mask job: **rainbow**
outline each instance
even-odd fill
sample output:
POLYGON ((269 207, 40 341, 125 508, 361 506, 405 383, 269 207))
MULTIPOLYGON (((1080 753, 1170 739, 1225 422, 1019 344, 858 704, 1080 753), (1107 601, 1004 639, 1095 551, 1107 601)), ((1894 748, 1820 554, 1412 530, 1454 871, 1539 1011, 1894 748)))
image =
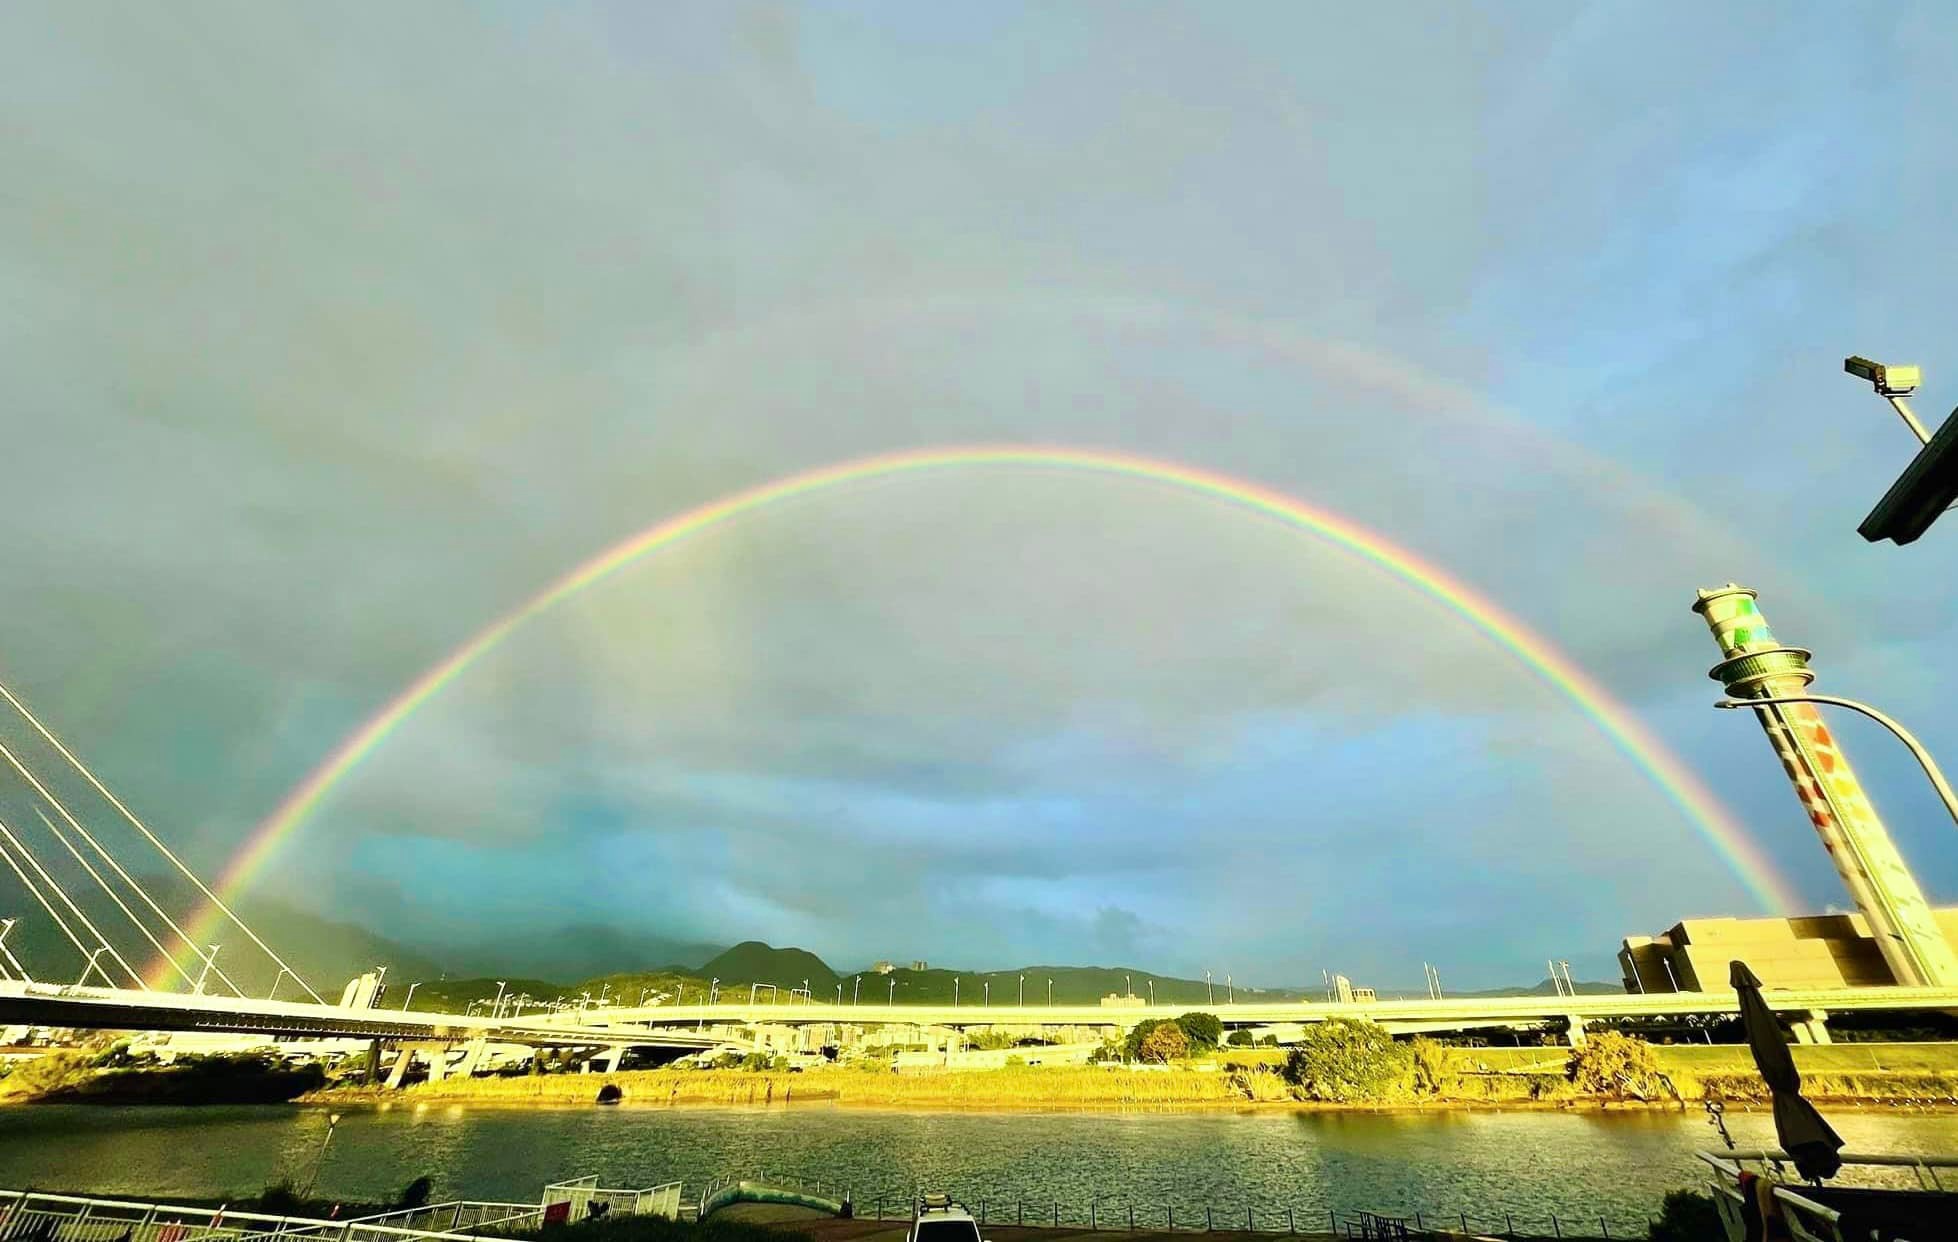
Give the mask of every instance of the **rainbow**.
MULTIPOLYGON (((1761 905, 1772 912, 1799 908, 1795 894, 1726 808, 1635 716, 1551 643, 1446 572, 1349 519, 1248 481, 1198 468, 1125 453, 1037 445, 922 448, 851 460, 776 479, 677 514, 602 551, 497 619, 431 667, 341 741, 257 827, 221 872, 214 890, 227 902, 260 872, 282 842, 312 815, 333 787, 388 739, 402 723, 525 623, 652 553, 742 515, 794 498, 856 482, 905 473, 993 467, 1025 467, 1070 470, 1169 485, 1310 532, 1446 606, 1571 702, 1666 795, 1703 835, 1761 905)), ((190 935, 201 944, 222 914, 209 906, 195 917, 190 935)), ((157 986, 169 965, 158 963, 151 986, 157 986)))

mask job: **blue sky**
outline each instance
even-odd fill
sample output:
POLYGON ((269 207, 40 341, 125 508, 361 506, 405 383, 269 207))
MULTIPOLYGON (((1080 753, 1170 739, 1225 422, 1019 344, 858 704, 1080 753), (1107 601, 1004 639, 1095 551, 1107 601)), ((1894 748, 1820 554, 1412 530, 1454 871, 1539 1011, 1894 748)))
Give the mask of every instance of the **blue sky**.
MULTIPOLYGON (((1958 394, 1950 328, 1954 20, 1943 7, 882 5, 267 7, 15 4, 0 23, 0 351, 11 537, 0 544, 0 669, 166 834, 211 871, 342 735, 467 636, 603 545, 733 489, 850 456, 943 443, 1024 439, 1144 453, 1252 478, 1375 528, 1501 601, 1601 679, 1725 798, 1816 910, 1845 899, 1756 728, 1711 708, 1713 645, 1688 609, 1695 587, 1748 581, 1785 639, 1815 647, 1826 689, 1873 698, 1951 750, 1952 537, 1872 548, 1854 528, 1912 451, 1894 417, 1838 369, 1847 352, 1925 363, 1930 420, 1958 394)), ((648 937, 803 944, 845 968, 879 956, 1001 968, 1029 961, 1115 962, 1285 984, 1332 967, 1391 986, 1435 960, 1461 986, 1532 979, 1552 954, 1601 976, 1619 937, 1751 903, 1692 827, 1572 707, 1440 610, 1320 544, 1195 499, 1118 481, 978 471, 832 491, 740 521, 650 561, 529 626, 423 711, 341 786, 258 882, 270 893, 438 946, 600 923, 648 937)), ((1848 722, 1843 738, 1933 898, 1958 902, 1958 837, 1895 747, 1848 722)))

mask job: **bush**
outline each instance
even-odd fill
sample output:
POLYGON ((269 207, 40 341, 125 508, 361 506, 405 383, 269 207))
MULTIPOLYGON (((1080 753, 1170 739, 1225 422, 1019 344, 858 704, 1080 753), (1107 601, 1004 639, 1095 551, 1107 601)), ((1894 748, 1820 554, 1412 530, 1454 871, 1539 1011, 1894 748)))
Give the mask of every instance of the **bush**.
POLYGON ((402 1208, 418 1208, 426 1205, 431 1197, 433 1186, 432 1179, 427 1176, 421 1176, 409 1183, 404 1189, 398 1201, 398 1206, 402 1208))
POLYGON ((1709 1196, 1688 1190, 1671 1191, 1665 1196, 1660 1218, 1649 1230, 1649 1242, 1701 1242, 1723 1236, 1723 1227, 1713 1201, 1709 1196))
POLYGON ((1414 1087, 1417 1092, 1437 1095, 1443 1088, 1445 1079, 1449 1076, 1450 1058, 1446 1049, 1434 1040, 1424 1037, 1415 1037, 1408 1045, 1414 1076, 1414 1087))
POLYGON ((1588 1094, 1633 1095, 1642 1098, 1664 1091, 1664 1082, 1651 1047, 1645 1040, 1612 1031, 1601 1031, 1587 1038, 1583 1044, 1572 1048, 1566 1068, 1567 1077, 1581 1091, 1588 1094))
POLYGON ((1244 1029, 1232 1030, 1225 1042, 1230 1046, 1239 1047, 1248 1047, 1253 1045, 1254 1041, 1253 1037, 1249 1031, 1244 1029))
POLYGON ((1137 1059, 1145 1062, 1164 1063, 1186 1057, 1191 1053, 1191 1042, 1179 1024, 1173 1021, 1157 1024, 1140 1043, 1137 1059))
POLYGON ((1406 1047, 1395 1043, 1390 1034, 1376 1023, 1346 1019, 1330 1019, 1306 1028, 1299 1044, 1288 1053, 1283 1076, 1304 1098, 1338 1102, 1387 1099, 1404 1088, 1411 1068, 1411 1056, 1406 1047))
POLYGON ((1222 1022, 1214 1015, 1206 1012, 1192 1011, 1179 1016, 1175 1021, 1182 1031, 1192 1049, 1198 1051, 1206 1051, 1216 1048, 1223 1039, 1222 1022))
POLYGON ((1279 1047, 1279 1041, 1275 1034, 1266 1034, 1257 1041, 1257 1045, 1263 1047, 1279 1047))

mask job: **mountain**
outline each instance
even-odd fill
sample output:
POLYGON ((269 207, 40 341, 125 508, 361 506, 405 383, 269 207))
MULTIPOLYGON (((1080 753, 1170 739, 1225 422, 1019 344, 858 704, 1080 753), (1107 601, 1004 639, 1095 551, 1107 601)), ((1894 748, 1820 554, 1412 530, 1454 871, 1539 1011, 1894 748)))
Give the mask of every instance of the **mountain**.
MULTIPOLYGON (((438 976, 441 968, 433 959, 400 943, 356 925, 326 918, 273 899, 249 897, 228 903, 245 923, 327 1001, 337 1001, 347 980, 380 964, 389 967, 388 984, 438 976)), ((77 981, 87 960, 38 907, 22 911, 19 923, 5 943, 33 978, 67 983, 77 981)), ((219 946, 214 964, 246 993, 263 997, 274 989, 282 999, 305 999, 299 988, 235 926, 226 920, 205 937, 219 946)), ((88 909, 93 921, 135 970, 149 976, 156 952, 115 907, 97 911, 82 892, 71 886, 71 894, 88 909)), ((189 990, 201 969, 182 940, 164 937, 162 927, 151 918, 152 933, 185 964, 189 975, 171 973, 163 984, 167 990, 189 990)), ((133 986, 120 967, 104 954, 99 963, 119 986, 133 986)), ((210 989, 227 991, 214 974, 206 982, 210 989)), ((161 883, 139 876, 147 890, 159 891, 161 883)), ((99 985, 105 981, 100 973, 91 971, 90 982, 99 985)))
POLYGON ((549 979, 589 979, 624 970, 676 967, 690 973, 726 950, 725 945, 707 944, 638 933, 600 925, 568 925, 557 929, 487 937, 427 946, 430 955, 450 964, 450 974, 501 976, 513 973, 549 979))
POLYGON ((839 976, 815 954, 800 948, 775 948, 759 941, 746 941, 718 954, 690 973, 709 979, 718 978, 723 989, 754 984, 772 984, 784 992, 807 985, 815 996, 833 995, 839 976))

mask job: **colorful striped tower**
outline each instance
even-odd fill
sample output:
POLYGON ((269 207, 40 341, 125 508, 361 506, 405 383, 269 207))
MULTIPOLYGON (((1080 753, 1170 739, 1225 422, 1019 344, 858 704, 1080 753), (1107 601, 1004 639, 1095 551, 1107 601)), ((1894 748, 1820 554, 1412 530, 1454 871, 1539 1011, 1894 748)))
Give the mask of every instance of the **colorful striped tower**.
MULTIPOLYGON (((1958 986, 1958 957, 1940 929, 1922 892, 1813 704, 1764 705, 1754 709, 1815 828, 1845 884, 1866 919, 1897 984, 1915 986, 1958 986)), ((1758 611, 1755 591, 1730 584, 1721 588, 1700 591, 1693 609, 1705 618, 1725 658, 1709 672, 1735 700, 1802 695, 1814 678, 1807 650, 1781 646, 1758 611)))

